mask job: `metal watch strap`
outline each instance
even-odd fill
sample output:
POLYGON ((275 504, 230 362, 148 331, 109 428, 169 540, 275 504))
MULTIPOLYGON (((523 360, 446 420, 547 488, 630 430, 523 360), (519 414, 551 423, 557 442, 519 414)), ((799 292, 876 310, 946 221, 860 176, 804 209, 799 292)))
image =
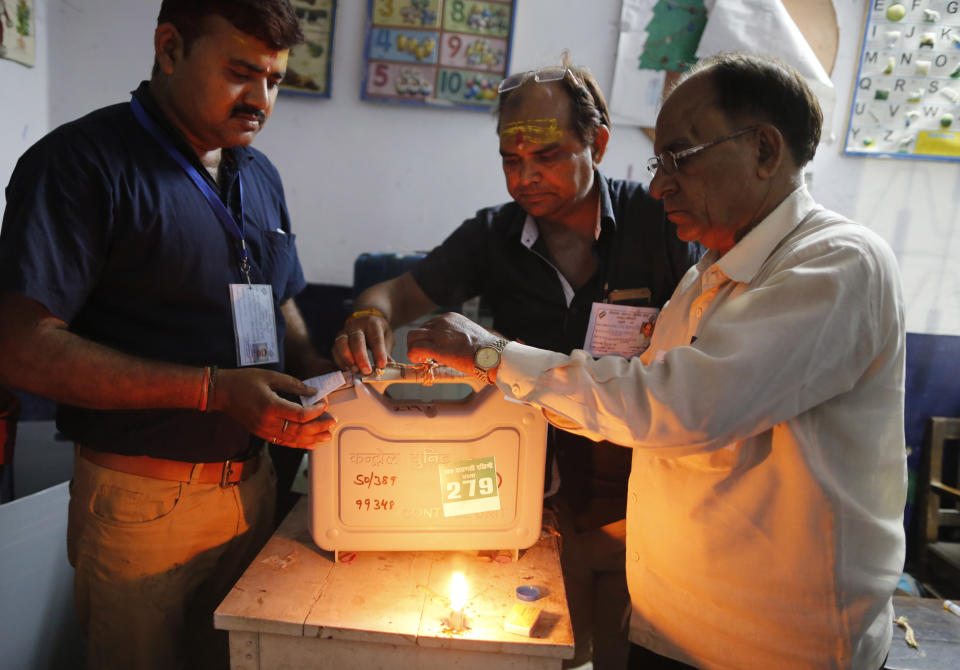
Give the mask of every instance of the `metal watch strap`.
MULTIPOLYGON (((496 383, 489 377, 489 369, 485 370, 474 363, 474 372, 477 377, 488 384, 493 385, 496 383)), ((490 346, 497 351, 500 357, 496 366, 497 368, 502 361, 502 353, 508 341, 502 338, 497 338, 490 346)))

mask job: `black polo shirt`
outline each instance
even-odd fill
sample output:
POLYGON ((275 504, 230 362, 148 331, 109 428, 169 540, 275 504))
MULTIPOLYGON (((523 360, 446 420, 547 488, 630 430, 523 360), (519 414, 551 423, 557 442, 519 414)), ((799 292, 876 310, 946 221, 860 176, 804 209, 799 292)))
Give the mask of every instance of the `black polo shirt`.
POLYGON ((649 306, 660 307, 667 301, 686 269, 700 258, 700 246, 679 241, 674 225, 666 219, 661 201, 653 198, 640 183, 607 179, 596 173, 600 191, 601 232, 592 249, 599 263, 595 274, 577 291, 568 307, 562 285, 541 237, 528 249, 520 240, 527 214, 515 201, 479 211, 426 256, 412 271, 419 286, 436 304, 456 304, 480 295, 493 314, 493 328, 511 339, 519 339, 528 345, 565 353, 583 346, 592 304, 603 300, 607 290, 650 289, 649 306))
MULTIPOLYGON (((221 223, 198 188, 160 144, 137 122, 128 102, 104 108, 52 131, 21 156, 6 191, 7 202, 0 239, 0 288, 37 300, 78 335, 139 357, 199 366, 237 367, 237 359, 228 284, 241 282, 238 237, 221 223)), ((195 410, 102 411, 62 405, 58 409, 57 428, 72 439, 99 450, 198 462, 223 460, 247 449, 250 435, 222 412, 205 414, 195 410)), ((221 197, 235 213, 239 211, 238 174, 242 174, 244 229, 252 268, 251 281, 272 285, 280 353, 286 326, 278 305, 305 288, 278 171, 262 153, 247 146, 224 150, 221 172, 221 197)), ((150 115, 203 176, 209 176, 185 140, 154 103, 144 81, 135 94, 150 115)), ((267 367, 282 369, 282 362, 267 367)))
MULTIPOLYGON (((521 240, 527 214, 516 201, 480 210, 474 218, 467 220, 413 269, 412 276, 430 299, 441 305, 459 303, 479 295, 493 313, 493 328, 510 339, 518 339, 531 346, 566 353, 582 348, 593 303, 603 301, 611 290, 649 289, 648 306, 662 307, 687 269, 699 259, 702 250, 698 245, 679 241, 674 226, 665 216, 662 202, 652 197, 640 183, 608 179, 595 172, 600 191, 600 234, 592 249, 598 261, 596 272, 574 295, 568 307, 562 284, 541 237, 529 249, 521 240)), ((558 434, 550 441, 565 444, 559 456, 564 487, 580 489, 570 497, 574 500, 600 495, 599 486, 625 496, 630 451, 605 444, 595 452, 590 441, 568 434, 558 434), (587 483, 591 476, 597 481, 587 483)))

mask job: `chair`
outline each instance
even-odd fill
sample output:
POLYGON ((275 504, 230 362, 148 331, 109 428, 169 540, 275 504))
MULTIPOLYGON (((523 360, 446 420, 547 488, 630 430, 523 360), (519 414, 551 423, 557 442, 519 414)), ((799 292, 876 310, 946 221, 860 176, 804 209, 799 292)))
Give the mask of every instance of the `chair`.
POLYGON ((927 424, 919 474, 918 505, 919 526, 918 531, 919 550, 918 555, 921 581, 928 585, 945 597, 960 597, 960 418, 930 417, 927 424))
POLYGON ((422 252, 400 253, 383 252, 379 253, 362 253, 356 259, 354 265, 354 298, 372 285, 394 278, 412 269, 426 254, 422 252))

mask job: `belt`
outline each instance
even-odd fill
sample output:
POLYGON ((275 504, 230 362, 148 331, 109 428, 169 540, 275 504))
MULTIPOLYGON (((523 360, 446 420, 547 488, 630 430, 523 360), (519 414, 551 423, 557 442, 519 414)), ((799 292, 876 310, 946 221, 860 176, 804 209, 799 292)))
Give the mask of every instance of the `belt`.
POLYGON ((142 455, 134 456, 98 451, 82 445, 77 445, 75 455, 102 467, 124 473, 164 480, 212 484, 216 483, 223 487, 244 481, 258 471, 262 458, 262 449, 256 449, 252 455, 245 456, 243 460, 228 460, 220 462, 196 463, 156 458, 142 455))

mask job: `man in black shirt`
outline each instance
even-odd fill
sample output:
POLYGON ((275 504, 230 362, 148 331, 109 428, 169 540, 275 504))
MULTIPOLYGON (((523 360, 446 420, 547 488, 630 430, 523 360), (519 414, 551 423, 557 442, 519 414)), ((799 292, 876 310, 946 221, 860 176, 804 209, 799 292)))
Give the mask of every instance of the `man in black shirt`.
MULTIPOLYGON (((661 308, 688 267, 699 258, 699 246, 680 242, 661 205, 639 183, 607 179, 597 171, 611 133, 605 99, 590 72, 571 64, 567 55, 561 65, 513 75, 501 83, 497 126, 503 170, 512 202, 483 209, 464 223, 408 273, 369 288, 356 299, 356 309, 335 341, 334 354, 341 367, 367 374, 386 365, 393 342, 393 329, 444 305, 458 304, 477 295, 491 309, 494 330, 530 345, 564 353, 584 347, 594 303, 621 303, 651 308, 661 308)), ((616 629, 616 641, 595 642, 594 666, 597 670, 626 663, 626 632, 619 627, 627 604, 619 523, 624 518, 630 451, 613 445, 596 446, 589 441, 551 428, 549 447, 557 462, 548 464, 547 491, 565 536, 563 562, 577 645, 577 665, 588 657, 591 620, 596 631, 616 629), (594 608, 590 600, 604 589, 594 582, 594 571, 615 582, 616 603, 608 597, 594 608)))

